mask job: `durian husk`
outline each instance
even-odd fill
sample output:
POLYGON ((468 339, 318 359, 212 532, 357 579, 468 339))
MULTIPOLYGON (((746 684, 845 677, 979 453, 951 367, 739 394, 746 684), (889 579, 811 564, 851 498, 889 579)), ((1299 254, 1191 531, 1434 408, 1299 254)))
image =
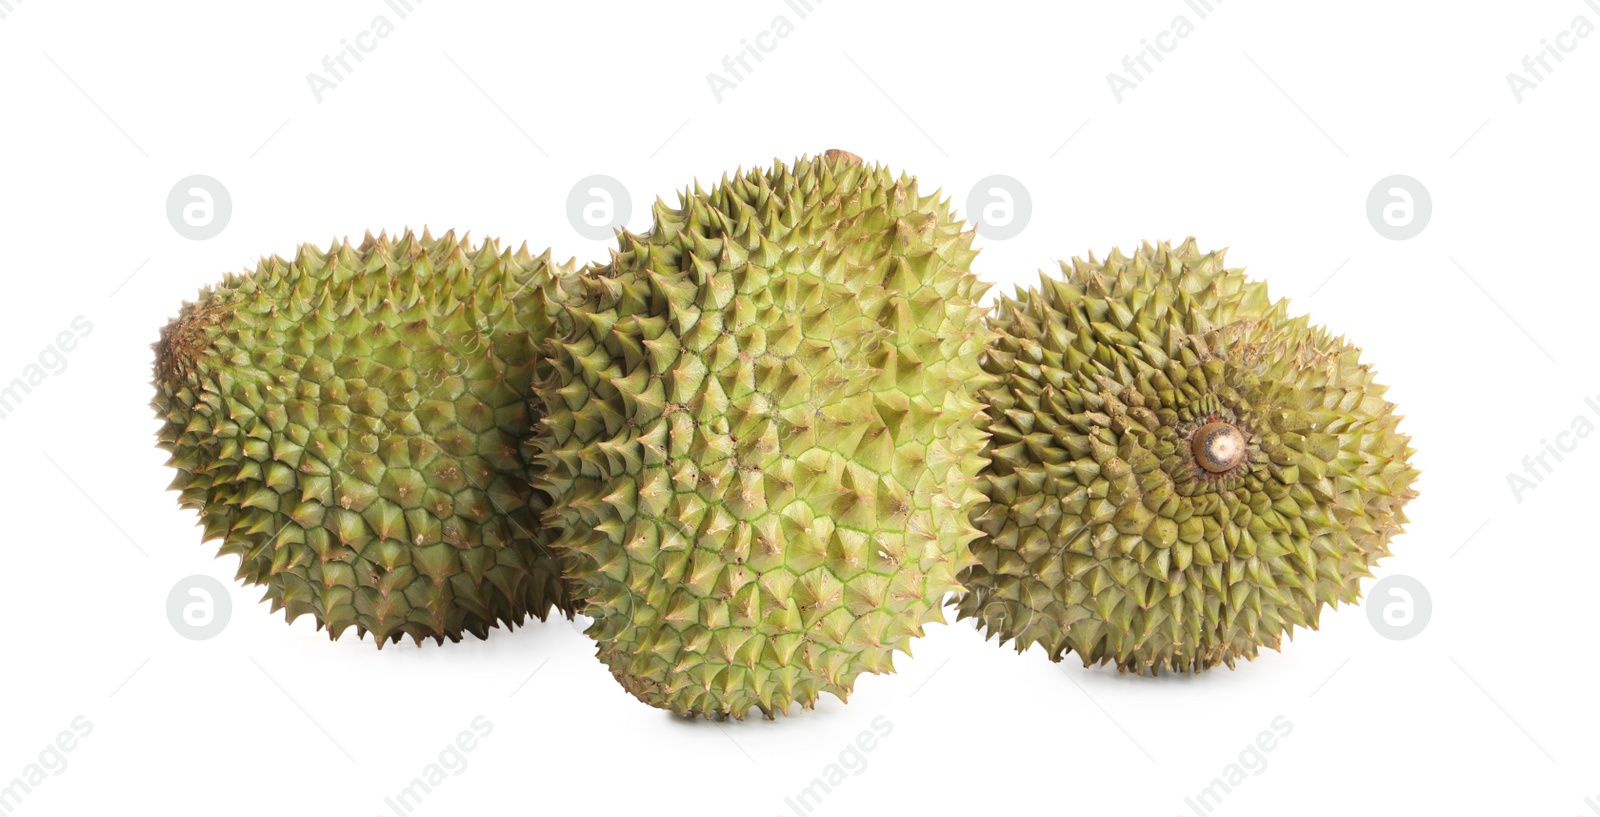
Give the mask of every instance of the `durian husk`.
POLYGON ((574 331, 551 345, 551 375, 539 389, 548 413, 538 486, 555 499, 545 516, 567 580, 585 604, 599 656, 626 690, 646 703, 686 716, 743 718, 753 708, 771 718, 797 704, 810 709, 824 692, 844 701, 861 673, 887 673, 927 623, 943 621, 941 604, 968 563, 982 439, 978 355, 990 340, 977 302, 985 288, 971 273, 972 238, 938 195, 919 194, 915 181, 841 151, 726 177, 708 192, 695 185, 674 208, 658 202, 648 234, 623 234, 610 262, 585 281, 586 294, 572 307, 574 331))
POLYGON ((157 444, 169 453, 181 506, 198 510, 206 539, 220 541, 219 555, 239 557, 238 580, 264 588, 264 599, 291 621, 308 614, 334 639, 350 629, 382 646, 402 639, 452 641, 573 609, 538 515, 549 499, 531 486, 525 448, 538 417, 528 411, 542 346, 564 314, 555 308, 574 278, 573 265, 463 237, 406 234, 367 236, 363 243, 335 242, 325 249, 304 244, 291 259, 274 256, 205 290, 162 330, 155 348, 153 408, 162 421, 157 444))
POLYGON ((1078 259, 1001 302, 989 323, 999 338, 984 354, 982 368, 993 378, 980 394, 992 418, 975 524, 984 534, 971 544, 978 563, 964 572, 959 615, 1021 652, 1037 644, 1056 662, 1073 652, 1087 665, 1110 663, 1129 673, 1195 672, 1257 656, 1260 646, 1275 649, 1298 627, 1316 628, 1323 608, 1358 601, 1361 585, 1406 523, 1403 506, 1416 495, 1409 439, 1357 347, 1288 313, 1287 301, 1271 301, 1265 285, 1225 266, 1222 251, 1202 253, 1192 238, 1177 246, 1144 244, 1131 257, 1115 250, 1103 261, 1078 259), (1213 475, 1197 465, 1190 444, 1193 431, 1209 421, 1231 423, 1244 433, 1247 460, 1232 471, 1213 475))

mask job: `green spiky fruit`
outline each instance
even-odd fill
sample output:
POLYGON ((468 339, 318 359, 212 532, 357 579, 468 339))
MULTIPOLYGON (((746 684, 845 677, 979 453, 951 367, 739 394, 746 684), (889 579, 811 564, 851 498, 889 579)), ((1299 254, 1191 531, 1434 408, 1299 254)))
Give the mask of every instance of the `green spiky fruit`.
POLYGON ((966 564, 982 442, 977 359, 988 338, 976 300, 984 289, 969 271, 972 238, 936 197, 919 195, 914 181, 839 152, 723 179, 712 191, 687 193, 676 210, 657 203, 653 229, 645 236, 624 235, 611 263, 586 282, 573 333, 551 351, 552 378, 540 387, 549 413, 542 485, 555 500, 546 522, 562 530, 555 544, 567 577, 586 604, 600 658, 628 691, 647 703, 684 715, 743 718, 752 707, 772 718, 797 702, 810 709, 824 691, 844 700, 859 674, 892 672, 892 654, 942 617, 941 602, 966 564))
POLYGON ((1179 247, 1145 245, 1131 258, 1115 251, 1103 262, 1075 260, 1061 275, 1003 301, 990 323, 1000 336, 982 364, 998 380, 983 392, 992 420, 983 502, 973 519, 985 535, 971 545, 979 564, 966 571, 960 613, 1021 650, 1039 643, 1055 661, 1071 650, 1089 664, 1113 662, 1124 672, 1196 671, 1253 657, 1299 626, 1316 628, 1321 608, 1359 599, 1360 583, 1406 521, 1401 507, 1414 496, 1409 441, 1358 349, 1268 299, 1266 287, 1224 267, 1222 252, 1201 254, 1191 239, 1179 247))
POLYGON ((199 510, 207 539, 221 539, 220 553, 240 556, 239 579, 266 588, 265 597, 290 620, 309 613, 334 639, 352 626, 381 646, 403 638, 459 641, 464 632, 485 638, 490 628, 571 609, 537 515, 548 499, 530 487, 525 444, 533 433, 528 408, 534 371, 572 268, 496 246, 408 233, 396 239, 369 236, 359 248, 340 242, 324 252, 306 244, 291 261, 274 256, 204 292, 163 329, 156 350, 153 406, 163 422, 158 445, 170 453, 182 506, 199 510))

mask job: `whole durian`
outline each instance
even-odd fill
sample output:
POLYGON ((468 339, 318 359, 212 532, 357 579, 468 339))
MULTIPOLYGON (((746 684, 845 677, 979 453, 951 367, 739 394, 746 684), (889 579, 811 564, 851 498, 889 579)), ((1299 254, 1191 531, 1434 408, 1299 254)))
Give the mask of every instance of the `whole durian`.
POLYGON ((548 499, 531 488, 523 446, 534 429, 528 409, 535 366, 573 270, 548 258, 501 251, 496 243, 408 233, 396 239, 368 235, 363 245, 302 246, 292 261, 268 257, 253 271, 206 289, 162 330, 154 366, 160 447, 169 451, 182 506, 199 510, 207 539, 221 539, 220 553, 240 556, 239 579, 264 587, 274 611, 282 609, 290 621, 309 613, 334 639, 351 627, 382 645, 404 638, 459 641, 465 631, 484 638, 491 627, 572 609, 538 516, 548 499))
POLYGON ((893 651, 906 651, 925 623, 942 621, 941 602, 967 563, 981 446, 978 355, 989 339, 976 301, 985 289, 969 271, 972 238, 937 197, 919 195, 915 181, 832 150, 827 155, 725 178, 708 193, 696 187, 675 209, 658 202, 649 234, 620 236, 620 251, 585 284, 587 295, 573 307, 575 331, 550 348, 551 378, 539 388, 548 410, 540 486, 555 499, 544 519, 561 532, 554 544, 575 594, 585 600, 600 658, 629 692, 648 704, 688 716, 743 718, 752 707, 773 718, 796 702, 810 709, 823 691, 845 700, 860 672, 891 672, 893 651))
POLYGON ((1144 244, 1132 258, 1114 250, 1104 262, 1075 260, 1058 279, 1041 275, 1041 286, 1002 300, 990 324, 1000 338, 985 354, 982 368, 996 378, 982 393, 993 422, 982 486, 986 499, 972 518, 985 535, 971 544, 979 563, 965 572, 959 613, 1022 650, 1039 643, 1054 661, 1073 650, 1087 664, 1113 662, 1124 672, 1195 671, 1250 658, 1299 626, 1316 628, 1322 607, 1359 599, 1360 585, 1406 520, 1401 507, 1414 496, 1409 440, 1356 347, 1288 313, 1286 301, 1270 301, 1265 286, 1224 265, 1222 252, 1201 254, 1192 238, 1176 248, 1144 244))

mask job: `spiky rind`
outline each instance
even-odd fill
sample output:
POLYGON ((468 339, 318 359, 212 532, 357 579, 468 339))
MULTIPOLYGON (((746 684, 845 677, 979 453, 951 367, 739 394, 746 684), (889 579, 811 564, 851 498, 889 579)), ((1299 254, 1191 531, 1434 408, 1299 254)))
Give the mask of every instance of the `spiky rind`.
POLYGON ((892 655, 942 616, 940 604, 968 563, 981 446, 978 355, 989 339, 976 301, 985 289, 970 272, 971 239, 937 196, 919 196, 914 181, 841 152, 726 178, 709 193, 696 188, 674 209, 659 203, 648 235, 622 235, 620 252, 587 284, 587 297, 573 309, 576 331, 551 348, 551 377, 539 390, 549 412, 540 486, 556 499, 544 518, 562 532, 554 544, 577 596, 586 599, 600 658, 629 692, 646 703, 688 716, 743 718, 752 707, 773 718, 796 702, 810 709, 824 692, 846 699, 858 674, 892 672, 892 655))
POLYGON ((155 347, 154 408, 163 422, 157 444, 169 453, 182 506, 198 510, 207 539, 221 539, 220 553, 240 556, 239 579, 266 588, 265 598, 290 620, 309 613, 334 639, 351 627, 378 643, 486 637, 491 627, 572 610, 537 515, 549 500, 531 487, 523 447, 535 428, 527 408, 542 344, 554 332, 554 308, 573 279, 571 266, 485 243, 408 233, 395 239, 367 236, 363 245, 302 246, 292 261, 267 257, 253 270, 206 289, 163 329, 155 347))
POLYGON ((1002 300, 990 324, 1000 336, 981 364, 997 380, 981 394, 990 407, 990 464, 981 476, 985 500, 973 517, 984 535, 971 545, 979 564, 964 572, 960 618, 976 617, 985 630, 1022 650, 1039 643, 1054 661, 1073 651, 1087 664, 1114 662, 1123 672, 1199 671, 1277 646, 1297 626, 1316 628, 1321 608, 1359 599, 1360 585, 1406 521, 1401 507, 1415 495, 1408 438, 1356 347, 1287 312, 1287 301, 1270 301, 1265 285, 1224 267, 1222 252, 1201 254, 1191 238, 1179 247, 1143 245, 1131 258, 1115 250, 1104 262, 1076 260, 1057 278, 1041 275, 1041 286, 1002 300), (1206 423, 1225 423, 1243 432, 1244 462, 1217 474, 1196 463, 1190 436, 1206 423))

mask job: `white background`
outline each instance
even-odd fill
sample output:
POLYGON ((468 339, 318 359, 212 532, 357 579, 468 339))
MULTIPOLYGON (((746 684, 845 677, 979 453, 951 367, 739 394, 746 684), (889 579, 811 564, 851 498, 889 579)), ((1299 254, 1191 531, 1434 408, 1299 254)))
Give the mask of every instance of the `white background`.
POLYGON ((14 778, 80 714, 94 727, 16 814, 375 815, 480 714, 494 730, 413 813, 795 814, 787 804, 880 715, 893 729, 814 814, 1013 813, 1179 815, 1279 715, 1294 727, 1212 814, 1600 814, 1595 675, 1598 438, 1581 440, 1536 488, 1515 497, 1506 476, 1572 424, 1600 388, 1593 357, 1600 33, 1588 37, 1518 102, 1505 77, 1581 15, 1600 25, 1600 12, 1579 0, 1490 4, 1225 1, 1203 22, 1182 0, 1121 4, 822 3, 803 21, 784 2, 533 4, 427 1, 403 21, 380 1, 251 3, 12 1, 0 24, 0 238, 4 246, 0 385, 19 375, 80 314, 94 325, 66 362, 0 421, 2 536, 0 786, 14 778), (603 259, 610 241, 582 239, 567 215, 567 194, 580 178, 605 173, 632 192, 631 229, 648 228, 650 202, 733 169, 837 147, 915 174, 963 211, 978 179, 1007 174, 1031 193, 1032 219, 1013 239, 979 238, 978 274, 1007 288, 1072 255, 1193 234, 1363 349, 1405 415, 1422 475, 1409 529, 1376 574, 1413 576, 1431 591, 1432 621, 1415 639, 1387 640, 1359 606, 1327 612, 1321 629, 1234 671, 1143 680, 987 645, 966 623, 933 627, 891 676, 862 678, 852 699, 772 722, 688 723, 638 703, 616 686, 580 632, 563 621, 445 647, 374 649, 370 641, 328 642, 307 617, 291 628, 233 580, 236 559, 217 560, 171 492, 149 401, 150 342, 185 297, 262 255, 379 228, 454 227, 586 260, 603 259), (164 204, 175 182, 194 173, 216 177, 232 193, 233 219, 215 239, 193 242, 169 225, 164 204), (1432 221, 1412 240, 1387 240, 1367 220, 1367 193, 1389 174, 1412 175, 1432 192, 1432 221), (191 642, 167 622, 167 592, 197 573, 229 586, 233 616, 216 639, 191 642), (305 77, 382 13, 397 27, 319 103, 305 77), (1119 103, 1105 77, 1181 14, 1196 28, 1119 103), (719 103, 705 78, 782 14, 795 26, 719 103))

